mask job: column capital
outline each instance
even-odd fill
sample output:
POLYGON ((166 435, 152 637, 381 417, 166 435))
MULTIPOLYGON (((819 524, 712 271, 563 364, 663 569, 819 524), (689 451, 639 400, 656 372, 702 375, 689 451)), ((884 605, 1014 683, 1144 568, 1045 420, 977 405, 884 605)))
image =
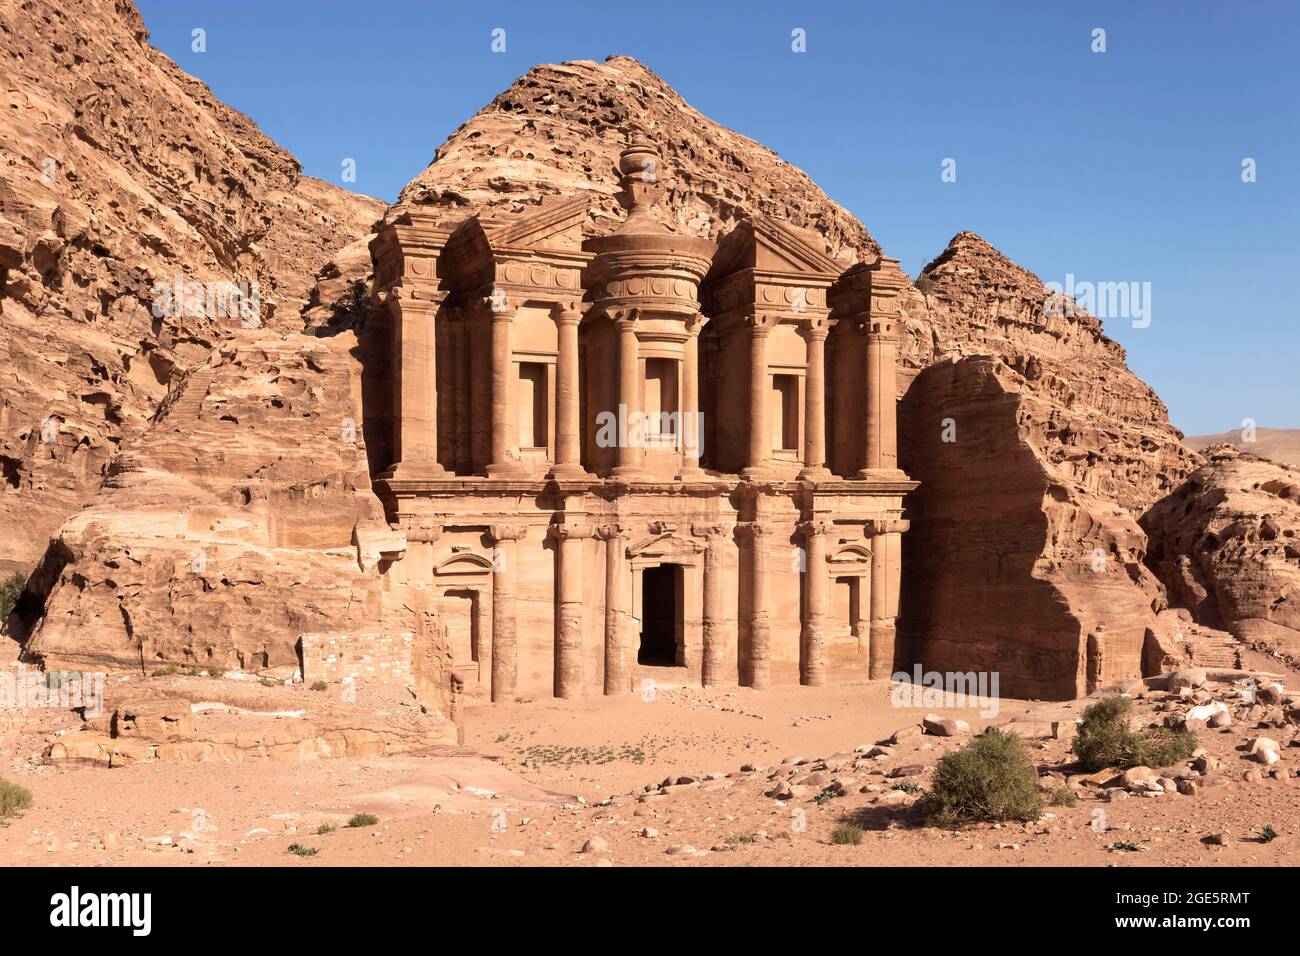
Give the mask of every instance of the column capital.
POLYGON ((771 313, 752 311, 745 315, 742 320, 745 327, 749 330, 751 337, 758 338, 767 337, 775 325, 779 323, 779 317, 771 313))
POLYGON ((607 541, 630 538, 630 530, 616 523, 607 523, 595 527, 594 532, 595 536, 601 540, 607 541))
POLYGON ((526 536, 528 529, 527 525, 494 524, 489 527, 488 536, 496 542, 519 540, 526 536))
POLYGON ((692 523, 691 530, 693 535, 706 538, 710 544, 730 536, 736 528, 735 523, 724 521, 709 523, 692 523))
POLYGON ((443 529, 443 523, 416 517, 404 517, 401 523, 407 538, 408 542, 423 543, 431 543, 435 541, 441 536, 443 529))
POLYGON ((582 303, 578 301, 563 301, 552 304, 550 311, 551 318, 560 326, 579 325, 583 317, 582 303))
POLYGON ((595 530, 591 524, 583 523, 563 523, 548 525, 548 534, 559 541, 587 539, 593 537, 595 530))
POLYGON ((641 309, 637 308, 617 308, 608 311, 610 319, 621 329, 626 329, 630 328, 634 330, 636 325, 641 320, 641 309))
POLYGON ((876 341, 881 342, 896 342, 899 338, 897 316, 893 315, 878 316, 874 315, 863 320, 861 330, 870 342, 876 341))
POLYGON ((498 286, 493 286, 481 292, 478 298, 478 303, 482 310, 486 312, 491 320, 509 320, 513 319, 518 304, 517 298, 511 296, 508 290, 498 286))
POLYGON ((834 524, 829 521, 817 519, 802 522, 797 525, 797 530, 806 537, 823 536, 830 534, 834 531, 834 524))
POLYGON ((818 341, 825 341, 829 335, 830 327, 827 319, 823 316, 813 316, 800 323, 798 332, 805 340, 818 341))
POLYGON ((910 529, 910 520, 902 519, 869 519, 864 526, 864 536, 869 537, 890 534, 902 534, 910 529))
POLYGON ((697 312, 686 319, 684 323, 685 329, 690 336, 694 336, 698 335, 704 326, 710 321, 710 317, 697 312))
POLYGON ((767 525, 754 521, 742 522, 737 525, 737 530, 741 535, 749 538, 757 542, 774 533, 774 529, 767 525))

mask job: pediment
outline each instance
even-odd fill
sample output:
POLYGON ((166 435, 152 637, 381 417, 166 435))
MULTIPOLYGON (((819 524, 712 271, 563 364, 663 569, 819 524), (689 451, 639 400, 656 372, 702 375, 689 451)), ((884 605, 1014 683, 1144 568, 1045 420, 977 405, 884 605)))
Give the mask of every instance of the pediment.
POLYGON ((588 215, 589 199, 583 195, 569 199, 545 203, 534 211, 484 224, 490 245, 498 249, 548 249, 564 251, 581 251, 582 233, 588 215))
POLYGON ((810 235, 784 221, 765 216, 757 216, 743 221, 721 241, 706 281, 719 282, 734 274, 749 270, 757 272, 820 280, 824 284, 834 281, 842 270, 842 266, 822 251, 815 243, 815 234, 810 235))

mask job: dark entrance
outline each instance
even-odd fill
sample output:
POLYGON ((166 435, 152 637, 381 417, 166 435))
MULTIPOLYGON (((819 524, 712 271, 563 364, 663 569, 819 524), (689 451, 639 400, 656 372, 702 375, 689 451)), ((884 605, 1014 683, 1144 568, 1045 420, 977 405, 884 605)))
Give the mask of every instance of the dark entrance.
POLYGON ((642 573, 642 629, 637 660, 641 665, 672 666, 677 665, 677 627, 681 570, 679 566, 669 564, 644 569, 642 573))

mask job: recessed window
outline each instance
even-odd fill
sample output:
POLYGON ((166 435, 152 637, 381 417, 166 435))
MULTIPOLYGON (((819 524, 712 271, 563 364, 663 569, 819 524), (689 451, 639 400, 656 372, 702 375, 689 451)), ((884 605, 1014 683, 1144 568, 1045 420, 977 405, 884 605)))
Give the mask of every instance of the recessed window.
POLYGON ((537 448, 546 446, 548 437, 547 418, 547 369, 545 364, 540 363, 522 362, 519 367, 518 405, 519 419, 519 444, 521 448, 537 448))
POLYGON ((780 451, 797 451, 798 441, 798 377, 794 375, 776 374, 773 378, 772 426, 773 430, 773 449, 780 451))

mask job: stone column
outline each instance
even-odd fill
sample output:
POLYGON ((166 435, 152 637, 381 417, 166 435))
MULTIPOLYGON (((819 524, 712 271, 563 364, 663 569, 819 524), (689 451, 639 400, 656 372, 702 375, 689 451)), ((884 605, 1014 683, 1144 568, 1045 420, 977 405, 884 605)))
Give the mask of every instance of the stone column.
POLYGON ((768 338, 771 328, 762 316, 756 314, 749 318, 750 341, 749 400, 748 420, 749 424, 749 436, 746 466, 742 471, 742 475, 752 478, 768 477, 769 471, 765 463, 770 458, 772 439, 768 410, 771 386, 768 371, 768 338))
POLYGON ((640 421, 642 410, 639 351, 639 342, 636 330, 637 315, 636 310, 622 310, 615 317, 619 339, 618 390, 620 418, 626 415, 627 434, 619 434, 618 463, 612 472, 614 477, 625 479, 636 479, 642 477, 643 447, 628 440, 633 431, 643 432, 643 425, 640 421))
POLYGON ((550 526, 550 533, 557 543, 556 554, 557 605, 555 615, 555 697, 573 699, 583 695, 583 570, 584 564, 583 541, 593 535, 593 529, 590 525, 574 524, 556 524, 550 526))
POLYGON ((391 302, 398 355, 398 373, 395 377, 395 406, 397 419, 394 424, 397 460, 391 472, 396 478, 436 478, 445 476, 447 471, 438 463, 438 405, 436 363, 435 317, 445 297, 446 293, 430 293, 428 298, 416 298, 404 290, 395 290, 391 302))
POLYGON ((503 297, 493 296, 487 300, 491 316, 490 338, 491 424, 491 443, 490 462, 486 469, 487 475, 511 477, 523 472, 513 447, 516 425, 511 419, 511 392, 514 388, 513 367, 512 327, 515 311, 503 297))
POLYGON ((822 686, 826 679, 826 619, 828 614, 830 585, 827 567, 828 536, 832 527, 829 522, 815 520, 802 523, 799 527, 805 538, 805 603, 803 616, 800 683, 806 686, 822 686))
POLYGON ((516 553, 515 542, 526 535, 526 526, 497 524, 490 527, 488 535, 493 544, 492 607, 492 675, 491 698, 494 702, 505 700, 515 693, 517 678, 516 586, 516 553))
POLYGON ((687 322, 688 337, 683 344, 679 441, 682 458, 677 480, 696 480, 706 477, 700 463, 704 433, 699 421, 700 402, 699 395, 699 336, 701 328, 707 320, 703 316, 697 315, 687 322))
POLYGON ((725 597, 726 555, 725 549, 734 529, 732 524, 721 522, 713 524, 693 526, 692 530, 695 535, 705 538, 703 578, 703 624, 702 685, 706 687, 734 683, 726 673, 728 647, 735 645, 735 628, 727 618, 725 597))
POLYGON ((628 533, 616 523, 603 525, 596 529, 596 536, 606 542, 604 644, 604 694, 618 695, 630 692, 632 671, 631 649, 626 637, 629 614, 626 604, 627 594, 625 571, 626 564, 625 545, 628 533))
POLYGON ((896 621, 898 609, 901 562, 901 534, 909 528, 909 522, 902 520, 876 520, 871 525, 873 536, 871 578, 871 612, 869 666, 869 676, 873 679, 887 679, 893 671, 896 639, 896 621))
POLYGON ((870 318, 863 325, 867 341, 865 370, 867 390, 866 412, 867 429, 864 467, 860 473, 860 477, 893 476, 897 475, 896 404, 897 373, 896 368, 897 338, 893 320, 870 318))
POLYGON ((809 324, 801 331, 806 343, 805 422, 804 465, 798 477, 818 480, 830 477, 830 471, 826 468, 825 369, 825 344, 829 330, 823 321, 820 325, 809 324))
POLYGON ((757 690, 771 687, 770 626, 767 597, 768 579, 767 570, 766 539, 771 533, 771 529, 755 521, 742 525, 743 532, 751 543, 750 582, 751 598, 749 628, 750 652, 749 685, 757 690))
POLYGON ((582 316, 577 302, 554 305, 551 315, 558 325, 558 347, 556 393, 556 406, 557 410, 555 459, 548 477, 560 479, 578 479, 590 477, 581 463, 579 379, 579 328, 582 316))

